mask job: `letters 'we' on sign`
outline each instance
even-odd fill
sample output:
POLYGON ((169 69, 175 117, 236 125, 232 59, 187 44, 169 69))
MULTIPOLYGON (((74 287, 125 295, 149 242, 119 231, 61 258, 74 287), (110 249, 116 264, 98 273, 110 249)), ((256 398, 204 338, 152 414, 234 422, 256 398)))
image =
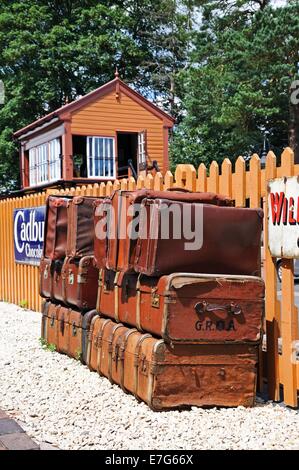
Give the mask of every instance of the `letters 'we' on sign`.
POLYGON ((273 257, 286 258, 299 258, 299 178, 296 176, 294 177, 273 179, 269 181, 268 188, 268 205, 269 209, 268 216, 268 231, 269 249, 273 257))

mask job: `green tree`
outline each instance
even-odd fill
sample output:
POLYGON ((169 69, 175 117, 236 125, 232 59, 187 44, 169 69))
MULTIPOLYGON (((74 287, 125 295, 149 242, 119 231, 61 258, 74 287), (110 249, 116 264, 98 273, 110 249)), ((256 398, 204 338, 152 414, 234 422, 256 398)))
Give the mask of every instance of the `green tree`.
POLYGON ((224 1, 204 1, 195 2, 201 7, 202 21, 200 28, 194 35, 194 48, 191 67, 177 76, 182 94, 182 118, 175 135, 172 148, 173 162, 177 163, 185 159, 197 165, 201 162, 208 163, 212 160, 222 161, 224 157, 236 158, 241 154, 246 156, 260 151, 265 131, 267 133, 272 149, 278 153, 289 143, 296 152, 296 158, 299 162, 299 153, 298 149, 299 133, 298 105, 292 105, 290 101, 291 83, 298 78, 299 24, 299 9, 297 1, 291 1, 284 7, 274 8, 269 0, 243 1, 224 1))
POLYGON ((0 188, 12 189, 18 186, 19 165, 16 144, 12 139, 13 132, 45 114, 112 79, 117 65, 122 78, 152 98, 161 98, 169 107, 171 103, 170 85, 172 74, 176 74, 185 60, 188 32, 186 25, 189 21, 187 13, 180 9, 175 0, 79 0, 2 0, 0 7, 0 79, 4 82, 6 93, 5 105, 0 105, 0 188))

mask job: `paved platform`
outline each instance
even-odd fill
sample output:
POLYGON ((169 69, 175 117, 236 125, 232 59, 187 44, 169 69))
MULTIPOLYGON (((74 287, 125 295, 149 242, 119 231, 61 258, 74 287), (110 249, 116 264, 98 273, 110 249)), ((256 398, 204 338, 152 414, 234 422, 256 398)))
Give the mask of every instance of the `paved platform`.
POLYGON ((4 412, 0 410, 0 450, 40 450, 40 446, 37 444, 29 437, 18 423, 12 419, 4 412))

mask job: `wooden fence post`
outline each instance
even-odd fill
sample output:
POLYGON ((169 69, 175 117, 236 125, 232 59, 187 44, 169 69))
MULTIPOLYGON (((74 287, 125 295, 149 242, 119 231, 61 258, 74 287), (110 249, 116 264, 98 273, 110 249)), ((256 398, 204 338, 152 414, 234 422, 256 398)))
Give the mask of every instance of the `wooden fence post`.
MULTIPOLYGON (((282 356, 283 377, 284 395, 284 402, 288 405, 294 407, 298 406, 297 393, 297 386, 296 363, 294 359, 294 353, 293 348, 296 337, 298 320, 295 316, 294 291, 294 263, 293 259, 283 259, 282 266, 282 290, 281 313, 282 356)), ((281 165, 284 176, 292 176, 294 172, 294 153, 290 148, 286 148, 283 153, 281 159, 281 165)))
POLYGON ((268 245, 268 216, 269 212, 267 191, 268 181, 276 177, 276 157, 273 152, 269 152, 266 159, 265 178, 266 178, 265 201, 265 211, 264 218, 265 222, 264 229, 265 275, 266 284, 265 285, 265 305, 266 327, 267 349, 266 357, 267 361, 267 370, 268 390, 269 398, 275 401, 279 401, 280 397, 279 357, 278 347, 279 329, 277 314, 277 278, 275 260, 271 255, 268 245))
POLYGON ((235 199, 235 203, 236 207, 246 207, 246 164, 244 158, 241 156, 239 156, 235 164, 235 172, 233 176, 233 198, 235 199))
POLYGON ((206 192, 207 190, 207 171, 206 167, 202 162, 199 166, 198 171, 198 176, 196 184, 196 190, 200 192, 206 192))
POLYGON ((207 183, 207 190, 210 192, 219 193, 219 166, 217 162, 215 161, 213 161, 210 166, 209 173, 209 175, 207 183))

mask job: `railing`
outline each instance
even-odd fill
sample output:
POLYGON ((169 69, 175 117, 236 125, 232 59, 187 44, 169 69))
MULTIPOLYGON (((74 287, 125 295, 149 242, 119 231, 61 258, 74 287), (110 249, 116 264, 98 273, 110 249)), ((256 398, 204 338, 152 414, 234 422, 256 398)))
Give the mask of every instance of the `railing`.
MULTIPOLYGON (((41 300, 38 294, 38 268, 33 266, 15 265, 13 255, 13 208, 34 207, 44 203, 47 194, 54 193, 93 196, 101 196, 110 195, 114 189, 132 190, 144 187, 150 189, 165 190, 171 187, 180 187, 195 191, 210 191, 223 194, 233 198, 237 207, 264 208, 266 222, 268 212, 266 196, 268 180, 277 177, 299 175, 299 165, 294 165, 294 157, 291 149, 286 149, 281 156, 281 165, 277 167, 275 155, 271 152, 267 156, 265 168, 261 169, 260 158, 256 155, 252 156, 247 171, 245 160, 239 156, 234 166, 229 159, 225 159, 220 167, 215 161, 208 168, 202 163, 197 170, 191 165, 178 165, 174 174, 168 171, 164 176, 159 172, 153 177, 150 173, 145 177, 141 176, 136 180, 132 177, 118 181, 96 184, 61 190, 49 190, 43 193, 0 201, 0 273, 1 279, 0 296, 2 300, 25 305, 34 310, 41 310, 41 300)), ((284 385, 284 402, 293 407, 297 406, 297 392, 299 388, 299 361, 295 359, 294 349, 296 340, 299 340, 298 315, 294 299, 293 260, 283 260, 281 301, 278 299, 276 269, 276 261, 268 251, 267 230, 264 230, 264 277, 266 285, 265 320, 265 328, 267 339, 267 351, 264 362, 268 381, 268 391, 271 399, 279 400, 280 384, 284 385), (280 354, 278 348, 278 338, 283 346, 280 354)))

